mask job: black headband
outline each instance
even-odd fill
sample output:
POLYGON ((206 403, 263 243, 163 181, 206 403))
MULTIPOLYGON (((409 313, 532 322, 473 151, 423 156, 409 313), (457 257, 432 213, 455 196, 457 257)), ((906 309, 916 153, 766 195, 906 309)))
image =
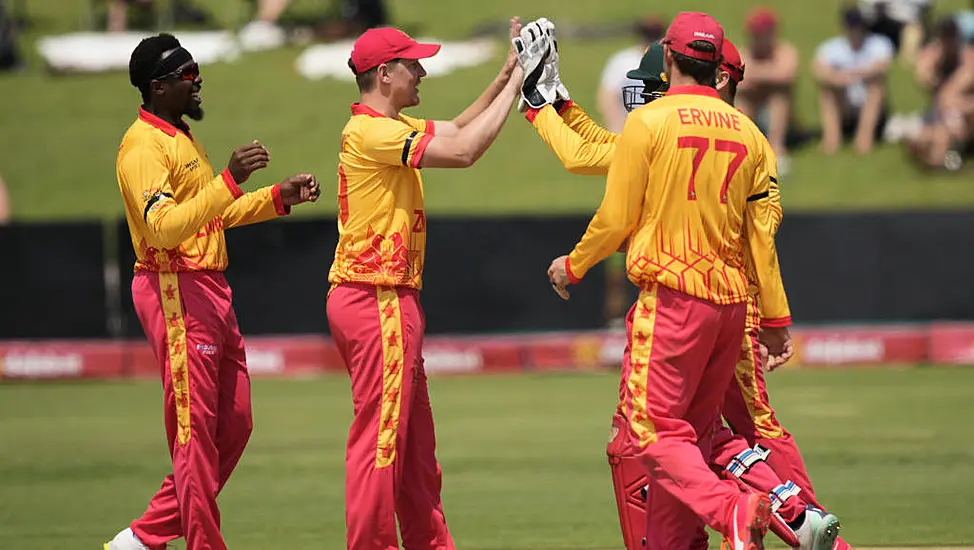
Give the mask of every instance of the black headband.
POLYGON ((156 65, 145 80, 145 85, 153 80, 169 74, 180 68, 182 66, 193 59, 191 54, 181 46, 163 53, 156 65))

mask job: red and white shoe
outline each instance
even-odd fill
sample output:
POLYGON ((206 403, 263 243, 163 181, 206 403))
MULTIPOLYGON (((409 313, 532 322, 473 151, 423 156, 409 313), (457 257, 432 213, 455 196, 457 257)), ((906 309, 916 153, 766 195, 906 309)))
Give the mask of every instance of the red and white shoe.
POLYGON ((733 539, 727 538, 729 550, 764 550, 764 545, 763 539, 770 525, 772 512, 771 500, 767 494, 743 494, 739 498, 734 510, 733 539))

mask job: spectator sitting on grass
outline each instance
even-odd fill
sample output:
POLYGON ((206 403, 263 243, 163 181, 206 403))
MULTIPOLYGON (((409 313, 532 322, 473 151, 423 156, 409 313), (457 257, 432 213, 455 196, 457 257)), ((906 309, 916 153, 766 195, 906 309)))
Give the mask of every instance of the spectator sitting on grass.
POLYGON ((893 57, 893 44, 884 36, 870 33, 866 22, 859 10, 854 7, 845 10, 842 17, 845 34, 833 38, 820 45, 816 51, 813 72, 819 87, 819 100, 822 134, 821 148, 826 155, 836 153, 844 138, 854 137, 855 150, 861 154, 870 153, 877 137, 881 136, 886 116, 886 79, 893 57))
POLYGON ((788 159, 786 141, 792 110, 794 90, 799 61, 797 49, 790 43, 778 38, 778 18, 770 8, 758 8, 749 15, 746 25, 749 41, 742 54, 746 64, 746 76, 741 83, 736 100, 738 108, 762 128, 777 156, 779 174, 787 172, 788 159))
POLYGON ((931 93, 931 108, 924 118, 923 125, 919 133, 908 140, 908 147, 912 155, 925 166, 955 169, 960 167, 961 153, 967 146, 974 117, 974 46, 964 41, 957 21, 949 15, 939 22, 935 38, 919 52, 916 68, 916 77, 919 84, 931 93))

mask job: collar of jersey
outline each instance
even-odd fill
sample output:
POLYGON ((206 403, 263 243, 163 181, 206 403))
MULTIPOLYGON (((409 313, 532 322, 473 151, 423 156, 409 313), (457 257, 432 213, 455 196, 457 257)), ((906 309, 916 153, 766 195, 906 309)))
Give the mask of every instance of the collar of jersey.
MULTIPOLYGON (((181 130, 157 116, 147 111, 140 107, 139 112, 139 119, 159 129, 171 137, 175 137, 177 133, 181 130)), ((184 128, 182 129, 186 135, 192 138, 188 125, 183 123, 184 128)))
POLYGON ((681 95, 697 95, 708 96, 716 98, 719 98, 717 90, 710 87, 699 85, 690 85, 686 86, 670 87, 667 91, 666 96, 681 95))
POLYGON ((351 110, 353 115, 366 115, 379 118, 389 118, 383 114, 368 106, 360 103, 351 103, 351 110))

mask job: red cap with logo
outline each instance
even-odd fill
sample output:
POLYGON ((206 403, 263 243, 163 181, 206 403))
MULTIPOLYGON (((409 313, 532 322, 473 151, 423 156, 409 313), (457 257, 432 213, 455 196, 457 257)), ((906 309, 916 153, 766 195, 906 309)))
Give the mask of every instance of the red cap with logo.
POLYGON ((722 51, 723 59, 721 64, 721 68, 729 73, 731 79, 738 83, 742 82, 744 76, 745 66, 741 56, 737 48, 730 40, 725 38, 722 51))
POLYGON ((674 19, 670 26, 662 43, 667 46, 673 51, 694 59, 705 61, 719 61, 723 47, 724 37, 723 28, 717 20, 707 14, 699 12, 681 12, 674 19), (716 50, 712 53, 695 50, 689 47, 690 42, 701 41, 712 44, 716 50))
POLYGON ((442 47, 438 44, 419 43, 400 30, 390 27, 381 27, 367 30, 354 43, 350 58, 355 73, 362 73, 379 65, 397 59, 424 59, 434 56, 442 47))

